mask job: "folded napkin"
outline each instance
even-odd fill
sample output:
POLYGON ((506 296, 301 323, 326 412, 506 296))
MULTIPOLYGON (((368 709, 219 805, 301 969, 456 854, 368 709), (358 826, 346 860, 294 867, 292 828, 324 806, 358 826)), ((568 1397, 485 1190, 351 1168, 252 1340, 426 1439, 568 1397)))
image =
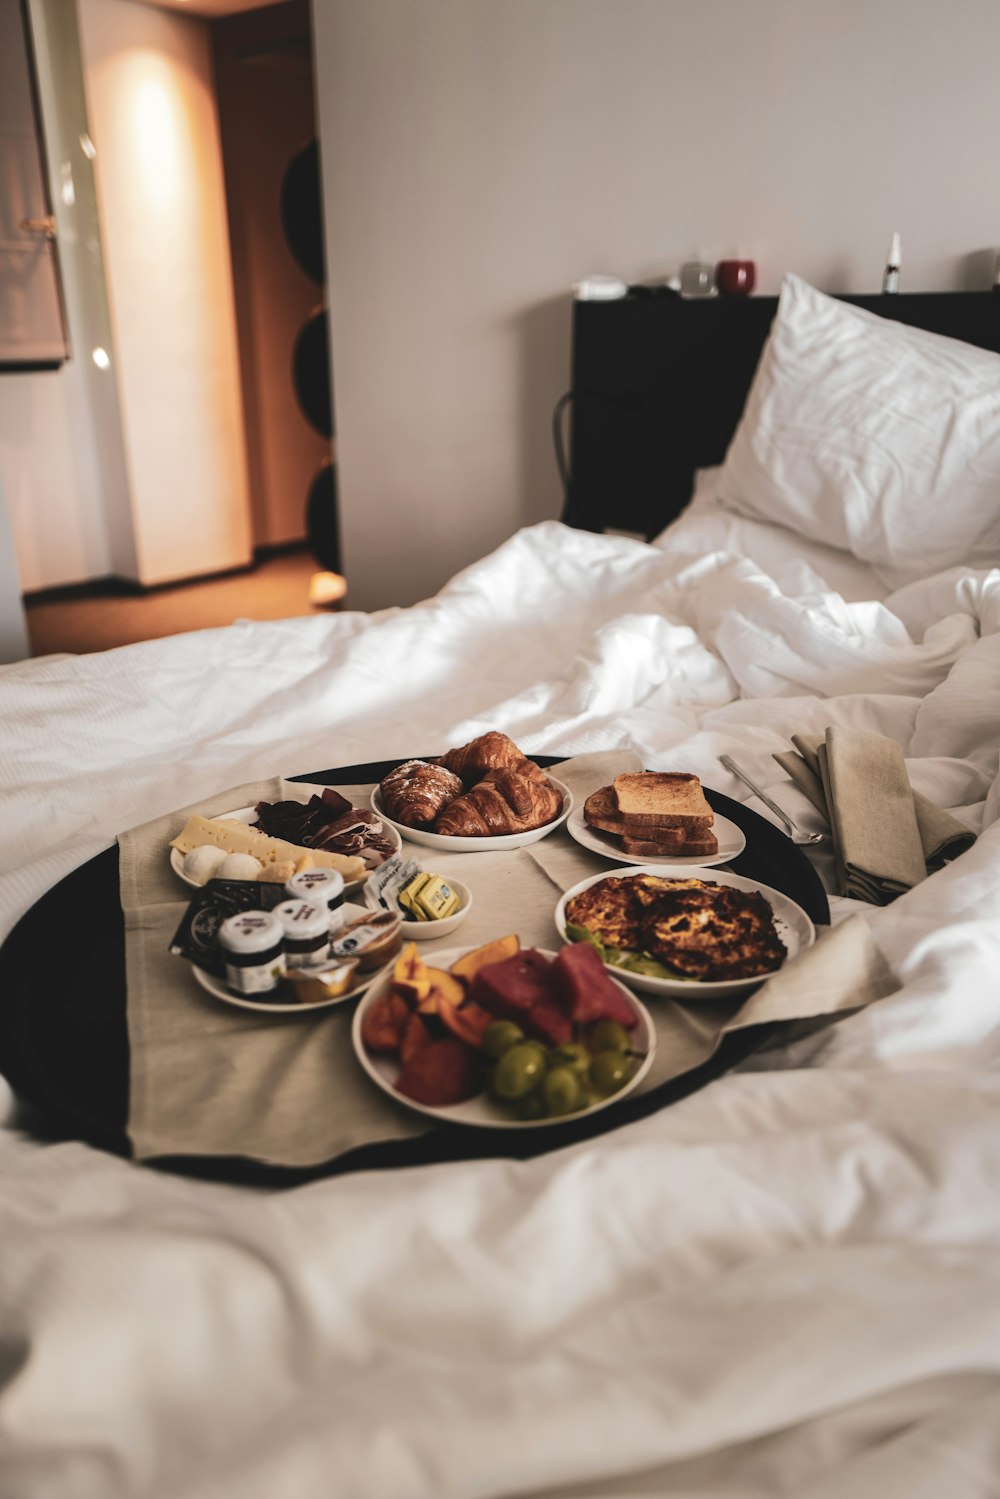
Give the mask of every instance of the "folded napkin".
POLYGON ((773 757, 825 818, 831 827, 840 893, 878 905, 889 903, 924 878, 926 874, 971 846, 976 836, 951 815, 911 788, 901 748, 893 740, 873 732, 830 726, 824 736, 792 735, 796 752, 778 752, 773 757))

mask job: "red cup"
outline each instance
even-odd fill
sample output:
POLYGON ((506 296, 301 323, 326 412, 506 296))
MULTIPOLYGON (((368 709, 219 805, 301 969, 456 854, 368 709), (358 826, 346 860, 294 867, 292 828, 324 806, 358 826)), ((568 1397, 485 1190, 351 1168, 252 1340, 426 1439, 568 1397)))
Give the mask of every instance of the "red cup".
POLYGON ((751 260, 724 260, 717 263, 715 277, 718 293, 725 295, 749 295, 753 291, 756 280, 756 271, 755 262, 751 260))

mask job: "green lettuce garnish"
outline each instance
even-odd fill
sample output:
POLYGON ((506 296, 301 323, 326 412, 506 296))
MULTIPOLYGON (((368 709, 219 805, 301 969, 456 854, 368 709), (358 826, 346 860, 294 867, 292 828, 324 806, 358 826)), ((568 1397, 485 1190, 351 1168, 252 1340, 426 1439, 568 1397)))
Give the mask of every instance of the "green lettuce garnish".
POLYGON ((595 948, 604 963, 646 976, 677 981, 696 983, 696 979, 672 969, 661 961, 645 952, 617 948, 604 944, 594 932, 573 923, 567 923, 566 928, 567 935, 572 942, 586 941, 595 948))

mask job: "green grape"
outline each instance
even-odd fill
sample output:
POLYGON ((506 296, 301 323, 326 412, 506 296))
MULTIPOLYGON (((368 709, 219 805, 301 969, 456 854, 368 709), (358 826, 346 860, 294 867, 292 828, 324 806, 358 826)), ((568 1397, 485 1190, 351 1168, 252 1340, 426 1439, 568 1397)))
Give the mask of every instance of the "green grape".
POLYGON ((592 1057, 589 1069, 589 1079, 594 1088, 604 1095, 618 1091, 630 1077, 632 1070, 631 1060, 620 1051, 614 1050, 604 1050, 592 1057))
POLYGON ((524 1039, 524 1033, 518 1025, 511 1021, 496 1021, 487 1028, 483 1037, 483 1046, 490 1057, 498 1058, 513 1046, 524 1039))
POLYGON ((620 1023, 609 1020, 603 1020, 594 1025, 589 1035, 589 1043, 593 1054, 608 1051, 624 1052, 629 1049, 630 1039, 626 1030, 620 1023))
POLYGON ((547 1072, 543 1080, 541 1091, 550 1115, 557 1116, 572 1113, 581 1107, 583 1099, 583 1090, 578 1074, 566 1065, 557 1065, 547 1072))
POLYGON ((575 1042, 568 1042, 554 1048, 549 1054, 549 1067, 567 1067, 582 1079, 586 1079, 590 1061, 590 1054, 583 1045, 575 1042))
POLYGON ((490 1080, 490 1089, 497 1098, 507 1101, 520 1099, 537 1087, 546 1071, 544 1051, 537 1044, 518 1042, 503 1053, 494 1066, 490 1080))

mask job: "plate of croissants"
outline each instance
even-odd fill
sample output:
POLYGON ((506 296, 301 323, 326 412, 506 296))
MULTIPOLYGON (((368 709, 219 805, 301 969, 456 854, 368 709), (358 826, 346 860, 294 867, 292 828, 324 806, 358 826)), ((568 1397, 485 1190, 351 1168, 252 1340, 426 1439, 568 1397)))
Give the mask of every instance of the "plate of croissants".
POLYGON ((518 848, 545 837, 566 820, 574 804, 570 789, 529 760, 507 735, 492 730, 434 760, 408 760, 385 776, 371 796, 372 808, 407 840, 446 852, 483 852, 518 848))

